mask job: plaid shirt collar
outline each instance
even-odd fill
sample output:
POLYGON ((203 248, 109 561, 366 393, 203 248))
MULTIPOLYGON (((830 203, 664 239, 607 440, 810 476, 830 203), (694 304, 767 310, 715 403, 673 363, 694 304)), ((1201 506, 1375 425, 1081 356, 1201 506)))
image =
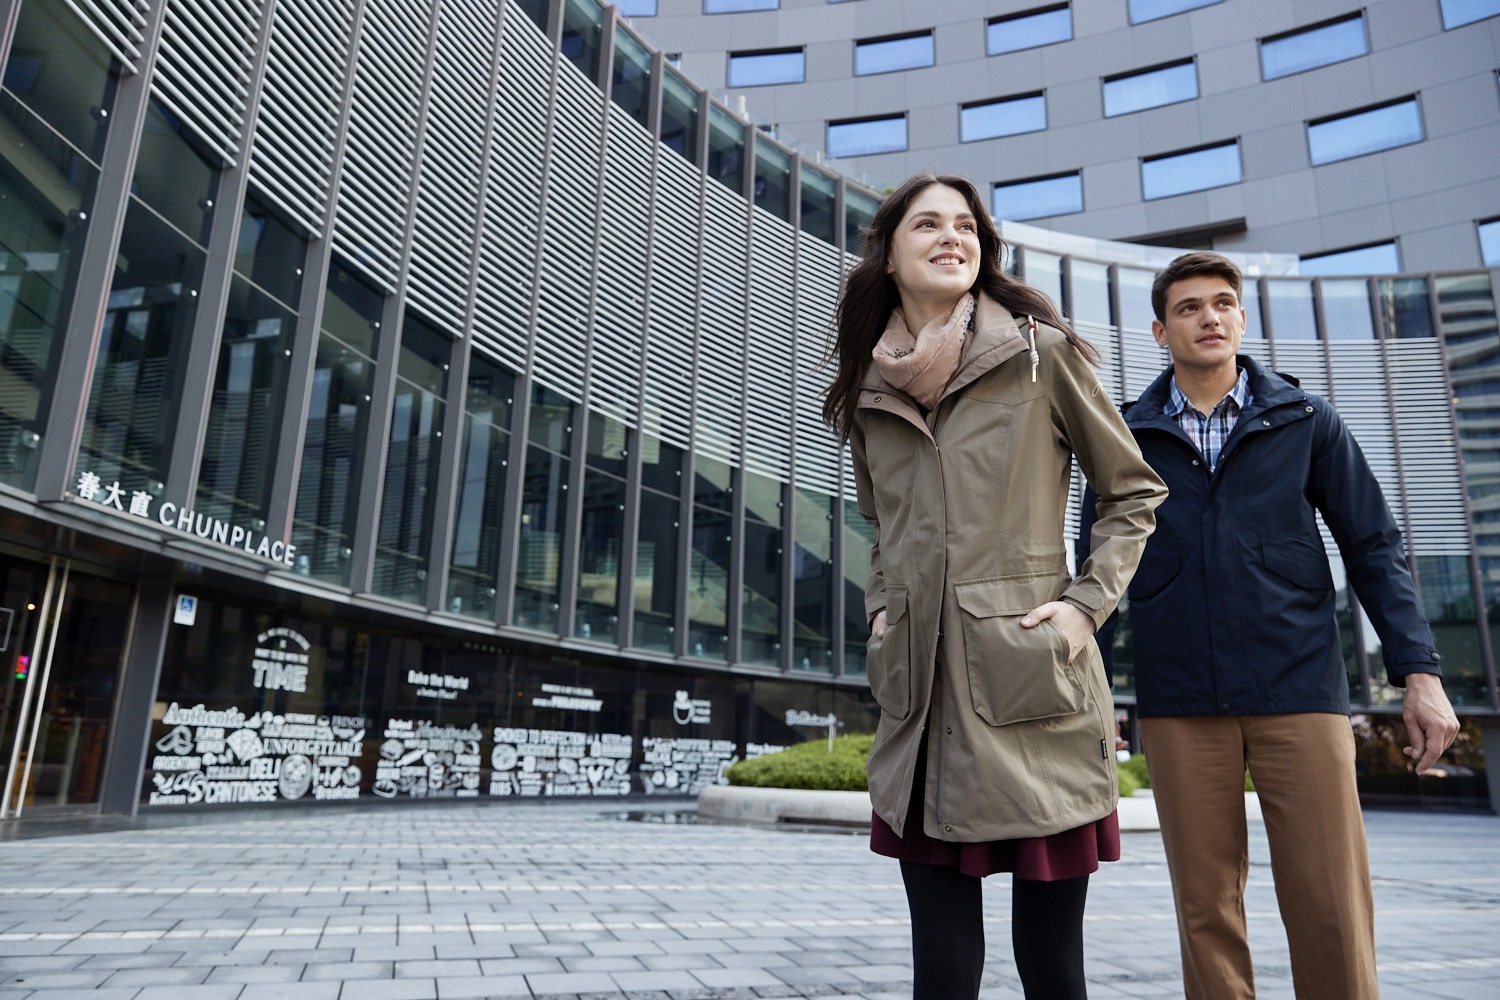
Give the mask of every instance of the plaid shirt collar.
MULTIPOLYGON (((1250 394, 1247 371, 1240 366, 1236 384, 1214 409, 1214 414, 1205 415, 1197 414, 1201 417, 1222 413, 1230 417, 1231 421, 1250 403, 1250 394)), ((1168 403, 1164 406, 1163 411, 1166 415, 1180 422, 1184 410, 1191 408, 1191 402, 1179 388, 1174 375, 1170 382, 1170 394, 1168 403)))
POLYGON ((1215 470, 1224 446, 1235 425, 1242 410, 1249 404, 1250 396, 1247 371, 1239 367, 1237 380, 1232 390, 1224 396, 1208 415, 1200 413, 1180 390, 1173 375, 1170 384, 1170 400, 1164 407, 1165 414, 1173 419, 1193 442, 1211 473, 1215 470))

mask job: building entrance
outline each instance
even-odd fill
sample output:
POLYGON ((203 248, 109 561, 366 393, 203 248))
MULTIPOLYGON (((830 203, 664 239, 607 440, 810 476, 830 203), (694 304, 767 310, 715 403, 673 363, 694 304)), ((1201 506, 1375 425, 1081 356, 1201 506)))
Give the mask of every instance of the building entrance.
POLYGON ((68 559, 54 558, 48 563, 11 562, 0 566, 0 729, 0 765, 5 768, 0 818, 17 817, 24 813, 98 810, 109 729, 114 719, 117 685, 136 599, 132 586, 75 570, 68 559))

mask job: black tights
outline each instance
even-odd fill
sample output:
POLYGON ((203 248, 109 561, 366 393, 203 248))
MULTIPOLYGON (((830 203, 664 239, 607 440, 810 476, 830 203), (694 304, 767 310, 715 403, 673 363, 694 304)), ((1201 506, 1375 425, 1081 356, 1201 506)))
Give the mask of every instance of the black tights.
MULTIPOLYGON (((915 988, 913 1000, 976 1000, 985 957, 981 878, 962 874, 955 866, 900 862, 911 913, 915 988)), ((1027 1000, 1087 1000, 1083 963, 1082 921, 1089 876, 1050 882, 1013 878, 1012 939, 1015 963, 1027 1000)))

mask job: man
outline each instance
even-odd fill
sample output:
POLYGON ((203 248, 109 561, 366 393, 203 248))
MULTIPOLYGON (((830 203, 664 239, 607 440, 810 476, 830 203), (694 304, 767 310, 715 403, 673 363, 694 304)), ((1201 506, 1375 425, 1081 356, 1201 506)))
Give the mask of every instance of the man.
POLYGON ((1193 1000, 1236 1000, 1255 996, 1243 901, 1248 865, 1243 779, 1248 766, 1258 792, 1271 849, 1273 875, 1289 940, 1296 995, 1305 1000, 1367 1000, 1378 996, 1367 849, 1354 778, 1354 751, 1345 665, 1335 615, 1335 588, 1314 515, 1321 513, 1342 554, 1349 581, 1379 634, 1390 683, 1406 689, 1403 714, 1418 774, 1426 771, 1453 740, 1459 726, 1441 685, 1439 659, 1404 557, 1401 537, 1368 464, 1339 416, 1328 403, 1238 352, 1245 324, 1239 268, 1218 253, 1191 253, 1178 258, 1156 278, 1152 291, 1154 339, 1170 353, 1171 364, 1126 412, 1127 425, 1170 490, 1128 593, 1134 640, 1138 714, 1176 902, 1186 995, 1193 1000))

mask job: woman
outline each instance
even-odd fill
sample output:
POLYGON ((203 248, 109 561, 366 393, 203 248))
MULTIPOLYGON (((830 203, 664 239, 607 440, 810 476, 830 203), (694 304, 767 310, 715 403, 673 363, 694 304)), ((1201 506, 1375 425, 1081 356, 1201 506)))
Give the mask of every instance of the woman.
POLYGON ((962 177, 918 175, 884 201, 866 235, 864 259, 849 273, 836 315, 835 371, 823 416, 851 446, 861 514, 876 527, 865 606, 872 627, 867 670, 881 714, 867 770, 873 807, 872 850, 899 859, 911 911, 916 1000, 970 1000, 977 996, 984 957, 980 878, 1013 871, 1013 948, 1027 998, 1084 998, 1082 919, 1088 879, 1100 860, 1118 860, 1113 705, 1093 631, 1111 614, 1136 565, 1166 488, 1145 462, 1093 370, 1096 352, 1067 327, 1048 298, 1002 271, 1002 243, 975 187, 962 177), (1075 577, 1069 573, 1063 526, 1073 457, 1100 497, 1092 552, 1075 577))

